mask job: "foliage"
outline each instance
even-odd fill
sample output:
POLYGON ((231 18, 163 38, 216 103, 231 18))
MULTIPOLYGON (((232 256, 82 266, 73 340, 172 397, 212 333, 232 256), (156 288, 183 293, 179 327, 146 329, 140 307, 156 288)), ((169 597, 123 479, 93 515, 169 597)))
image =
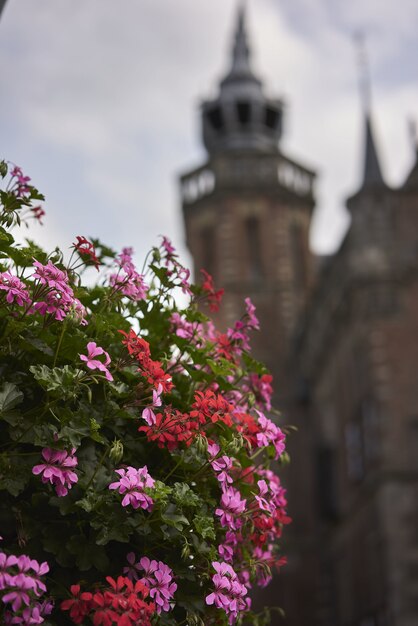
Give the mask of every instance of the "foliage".
POLYGON ((252 614, 248 592, 253 584, 268 585, 272 567, 284 563, 278 556, 277 540, 287 522, 285 493, 270 465, 284 462, 284 433, 264 412, 271 412, 271 375, 250 356, 249 333, 259 328, 254 308, 247 298, 243 317, 222 334, 202 311, 205 305, 216 312, 223 294, 205 271, 203 286, 190 285, 189 276, 167 238, 149 253, 142 274, 134 266, 131 248, 117 254, 98 241, 77 237, 67 262, 59 249, 48 255, 31 242, 17 246, 10 230, 31 218, 40 219, 45 211, 33 204, 43 199, 19 169, 2 162, 0 170, 6 188, 1 192, 0 237, 0 527, 3 540, 0 555, 0 623, 38 624, 193 624, 264 623, 269 618, 252 614), (91 287, 84 276, 98 269, 97 280, 91 287), (187 297, 187 306, 177 304, 181 290, 187 297))

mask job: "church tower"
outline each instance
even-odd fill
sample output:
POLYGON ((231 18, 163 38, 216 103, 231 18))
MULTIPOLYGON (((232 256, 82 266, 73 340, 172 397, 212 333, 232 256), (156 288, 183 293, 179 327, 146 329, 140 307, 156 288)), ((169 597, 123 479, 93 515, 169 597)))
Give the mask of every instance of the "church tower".
POLYGON ((206 163, 181 176, 181 190, 187 242, 193 258, 196 279, 202 267, 213 275, 216 286, 226 288, 223 304, 217 321, 221 327, 229 325, 243 314, 243 299, 249 296, 256 306, 262 329, 253 340, 255 356, 265 362, 273 373, 282 407, 285 394, 282 373, 286 350, 298 315, 304 307, 313 279, 312 257, 309 248, 309 230, 314 201, 313 190, 314 172, 287 157, 280 148, 283 120, 283 104, 281 100, 267 97, 261 81, 252 70, 246 26, 245 10, 242 3, 238 10, 229 71, 220 82, 217 98, 203 103, 201 113, 203 142, 207 152, 206 163))

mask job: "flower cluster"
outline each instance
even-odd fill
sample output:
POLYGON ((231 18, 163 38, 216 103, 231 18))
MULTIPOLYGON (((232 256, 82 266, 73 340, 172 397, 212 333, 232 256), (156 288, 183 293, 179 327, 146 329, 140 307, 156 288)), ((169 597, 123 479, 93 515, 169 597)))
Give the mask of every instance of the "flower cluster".
POLYGON ((225 611, 230 619, 230 623, 234 623, 241 612, 248 610, 251 604, 250 599, 246 597, 248 592, 247 587, 240 582, 236 573, 230 564, 223 562, 218 562, 214 561, 212 565, 216 572, 212 577, 212 581, 215 588, 213 592, 206 596, 206 604, 213 605, 225 611))
POLYGON ((149 594, 148 588, 138 580, 135 584, 128 578, 120 576, 115 580, 109 576, 105 578, 109 586, 94 592, 81 592, 80 585, 72 585, 70 589, 72 597, 61 602, 61 609, 68 612, 74 624, 82 624, 87 616, 91 619, 94 626, 138 626, 151 626, 150 618, 156 612, 154 603, 146 601, 149 594))
POLYGON ((275 456, 276 461, 285 449, 285 436, 281 429, 276 425, 262 413, 258 410, 256 410, 258 417, 258 424, 260 428, 259 432, 256 435, 257 443, 258 447, 264 447, 273 444, 276 453, 275 456))
MULTIPOLYGON (((7 549, 0 553, 0 622, 7 624, 70 623, 97 626, 146 626, 186 622, 225 625, 243 621, 267 625, 268 619, 253 614, 247 594, 253 585, 267 585, 274 569, 284 564, 277 542, 289 520, 285 490, 273 469, 287 462, 284 434, 272 416, 272 378, 250 354, 251 336, 259 327, 253 303, 247 297, 242 316, 220 333, 203 312, 204 305, 216 312, 223 296, 210 275, 203 272, 203 286, 190 285, 190 272, 182 266, 170 241, 166 237, 152 252, 140 273, 134 265, 132 248, 124 248, 119 255, 96 240, 76 237, 68 264, 58 249, 50 257, 30 242, 16 249, 5 227, 18 225, 25 210, 41 219, 44 210, 31 204, 40 197, 20 170, 13 170, 11 186, 0 194, 0 225, 2 232, 2 256, 0 260, 0 358, 2 410, 0 417, 3 448, 0 461, 1 516, 7 549), (79 267, 104 265, 95 285, 83 285, 84 273, 79 267), (49 567, 18 554, 23 545, 41 561, 47 552, 52 577, 43 579, 49 567), (57 607, 43 601, 46 583, 57 607), (180 305, 177 296, 180 289, 187 295, 187 306, 180 305), (75 584, 66 592, 66 580, 75 584)), ((0 162, 0 178, 7 176, 7 164, 0 162)))
POLYGON ((75 455, 76 451, 74 447, 69 454, 66 450, 56 450, 49 448, 43 448, 42 453, 45 463, 37 465, 32 468, 32 474, 37 475, 42 474, 42 483, 50 483, 54 486, 58 496, 66 496, 69 490, 74 484, 78 482, 78 475, 72 470, 77 466, 78 461, 75 455))
POLYGON ((151 560, 147 557, 142 557, 137 565, 139 569, 145 571, 141 581, 150 589, 150 597, 155 601, 157 613, 166 612, 170 610, 174 594, 177 588, 177 584, 173 580, 173 572, 171 568, 161 561, 151 560))
POLYGON ((154 488, 155 481, 149 474, 146 466, 137 469, 130 466, 126 469, 118 469, 114 471, 120 476, 120 480, 112 483, 108 486, 110 490, 118 490, 119 494, 124 496, 122 500, 122 506, 126 507, 130 505, 135 509, 141 508, 148 511, 152 509, 153 503, 153 499, 144 490, 154 488))
POLYGON ((15 195, 19 198, 24 198, 30 195, 31 189, 29 182, 32 179, 28 176, 25 176, 21 168, 15 165, 10 172, 11 180, 11 189, 15 195))
POLYGON ((68 274, 54 265, 50 259, 45 266, 36 260, 33 264, 35 271, 32 276, 35 281, 33 296, 33 302, 31 312, 37 311, 44 316, 48 314, 58 321, 62 321, 66 316, 72 312, 84 320, 85 309, 79 300, 75 298, 73 290, 69 283, 68 274))
POLYGON ((123 248, 122 253, 119 255, 117 263, 119 269, 116 274, 112 274, 109 281, 114 290, 125 296, 132 301, 137 302, 146 298, 148 287, 145 282, 144 276, 138 273, 132 259, 133 252, 133 248, 123 248))
POLYGON ((49 600, 41 600, 41 597, 47 590, 42 578, 50 569, 46 562, 41 563, 25 555, 15 556, 0 552, 0 596, 5 608, 3 624, 19 624, 26 626, 33 624, 41 624, 44 620, 44 616, 48 615, 52 610, 53 605, 49 600))
POLYGON ((172 282, 173 286, 177 286, 180 287, 183 293, 188 295, 192 295, 192 292, 190 282, 190 270, 181 265, 181 264, 178 260, 178 256, 171 242, 167 237, 163 236, 159 252, 162 258, 169 277, 172 282))
POLYGON ((149 342, 139 337, 132 329, 127 333, 121 330, 119 332, 126 338, 121 342, 125 344, 131 357, 133 357, 139 364, 138 370, 140 373, 154 389, 158 390, 160 384, 163 392, 167 393, 171 391, 173 385, 171 376, 164 371, 160 362, 151 359, 149 342))

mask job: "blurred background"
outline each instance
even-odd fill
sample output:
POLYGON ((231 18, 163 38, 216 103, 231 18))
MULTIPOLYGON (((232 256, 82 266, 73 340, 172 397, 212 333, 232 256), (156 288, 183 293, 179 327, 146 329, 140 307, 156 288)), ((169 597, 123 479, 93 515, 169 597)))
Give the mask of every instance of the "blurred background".
POLYGON ((0 22, 0 121, 1 155, 20 166, 46 197, 45 227, 35 226, 29 234, 47 248, 70 246, 76 235, 95 236, 114 248, 133 245, 139 262, 161 233, 170 237, 186 264, 207 268, 227 291, 219 322, 225 326, 242 314, 242 299, 249 294, 256 304, 263 330, 255 341, 255 354, 268 363, 276 382, 276 400, 288 422, 299 427, 288 443, 293 461, 285 476, 293 525, 286 531, 285 548, 289 563, 258 602, 280 603, 288 615, 271 622, 291 626, 416 626, 418 622, 418 350, 418 164, 414 120, 418 118, 417 40, 418 4, 415 0, 248 0, 246 5, 235 0, 122 0, 6 0, 0 22))
MULTIPOLYGON (((199 102, 213 93, 227 65, 236 8, 236 0, 212 0, 208 2, 189 0, 125 0, 117 3, 112 0, 7 0, 1 17, 0 64, 2 95, 0 102, 0 130, 3 155, 23 168, 47 197, 47 226, 36 234, 47 244, 70 244, 76 233, 96 234, 113 246, 133 245, 141 256, 165 232, 184 253, 183 233, 176 175, 205 156, 200 136, 199 102)), ((413 157, 406 121, 416 114, 418 87, 416 77, 418 4, 413 0, 354 0, 348 3, 341 0, 249 0, 248 9, 254 68, 271 92, 285 99, 286 109, 282 146, 320 172, 316 193, 317 207, 312 230, 312 245, 320 251, 334 250, 348 224, 343 201, 359 179, 361 124, 358 79, 353 33, 360 30, 366 34, 373 82, 373 100, 382 164, 389 183, 399 184, 413 157)))

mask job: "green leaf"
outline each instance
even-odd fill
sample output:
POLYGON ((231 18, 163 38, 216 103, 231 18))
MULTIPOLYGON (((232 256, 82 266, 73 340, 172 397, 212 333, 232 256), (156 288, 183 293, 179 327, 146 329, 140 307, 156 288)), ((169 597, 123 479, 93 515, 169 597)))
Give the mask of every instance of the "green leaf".
POLYGON ((73 535, 67 543, 66 546, 69 552, 75 555, 76 559, 76 564, 81 571, 87 571, 93 567, 95 567, 102 572, 106 572, 109 566, 109 560, 103 547, 96 545, 96 543, 88 539, 83 535, 73 535))
POLYGON ((193 518, 193 525, 197 533, 204 539, 211 539, 216 540, 216 535, 214 526, 214 522, 213 518, 206 516, 198 515, 193 518))
POLYGON ((82 370, 65 365, 61 368, 57 367, 51 368, 45 365, 36 365, 29 368, 40 385, 49 392, 58 392, 52 395, 58 395, 60 398, 65 399, 73 398, 77 396, 77 384, 83 373, 82 370))
POLYGON ((24 396, 17 386, 9 382, 5 382, 2 387, 0 394, 0 414, 5 414, 16 406, 22 402, 24 396))
POLYGON ((173 497, 177 505, 181 507, 195 507, 201 505, 201 500, 192 490, 187 483, 180 483, 176 482, 173 487, 173 497))
POLYGON ((161 513, 161 518, 166 524, 175 528, 179 531, 183 531, 184 526, 189 526, 189 522, 187 518, 182 514, 176 512, 174 505, 169 505, 166 510, 162 515, 161 513))

